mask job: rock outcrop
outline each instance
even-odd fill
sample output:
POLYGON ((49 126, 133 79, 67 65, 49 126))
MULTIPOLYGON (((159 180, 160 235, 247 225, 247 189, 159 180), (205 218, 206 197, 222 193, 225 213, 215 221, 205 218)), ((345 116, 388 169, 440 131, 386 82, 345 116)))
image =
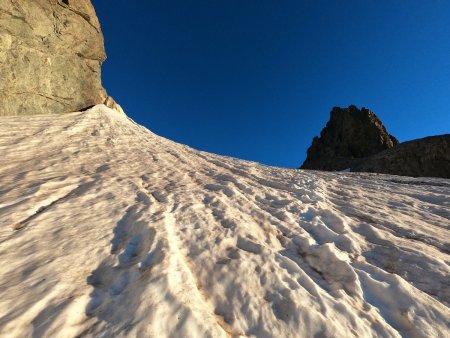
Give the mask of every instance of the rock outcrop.
POLYGON ((1 0, 0 8, 0 115, 17 115, 63 113, 77 111, 106 101, 107 95, 101 84, 101 64, 106 59, 103 36, 91 0, 1 0))
POLYGON ((434 136, 414 140, 402 143, 392 148, 371 156, 360 163, 351 168, 352 171, 372 172, 405 176, 420 177, 433 177, 450 178, 450 134, 434 136))
POLYGON ((450 178, 450 134, 423 138, 401 143, 387 132, 379 118, 372 112, 365 108, 359 109, 353 105, 345 109, 334 107, 330 115, 330 120, 322 131, 320 137, 315 137, 307 153, 307 158, 300 169, 310 169, 330 171, 350 170, 356 172, 369 172, 416 177, 431 177, 450 178))
POLYGON ((396 138, 390 135, 386 130, 379 118, 371 111, 365 108, 360 109, 352 105, 347 108, 334 107, 330 114, 330 119, 326 126, 321 132, 320 137, 315 137, 310 147, 307 152, 307 158, 301 167, 303 169, 332 170, 342 170, 353 167, 367 157, 393 147, 399 143, 396 138))

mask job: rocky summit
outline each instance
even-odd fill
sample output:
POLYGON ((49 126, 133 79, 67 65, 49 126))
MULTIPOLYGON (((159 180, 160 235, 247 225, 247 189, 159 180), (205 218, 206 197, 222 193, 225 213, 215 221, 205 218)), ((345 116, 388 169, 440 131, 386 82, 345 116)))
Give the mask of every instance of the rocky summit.
POLYGON ((307 158, 301 167, 303 169, 332 170, 343 170, 354 166, 359 163, 362 159, 393 147, 400 142, 387 132, 381 121, 373 112, 366 108, 358 109, 356 106, 352 105, 347 108, 334 107, 330 114, 330 119, 323 130, 321 132, 320 137, 315 137, 310 147, 307 152, 307 158))
POLYGON ((25 115, 62 113, 78 111, 105 101, 107 96, 101 84, 101 65, 106 57, 103 37, 95 11, 90 0, 1 0, 0 8, 0 115, 25 115))
POLYGON ((331 112, 330 119, 321 133, 320 137, 315 137, 307 153, 307 158, 301 167, 303 169, 334 171, 348 170, 358 172, 368 172, 418 177, 433 177, 450 178, 450 134, 444 135, 432 136, 401 143, 394 137, 388 133, 379 118, 371 110, 364 108, 360 109, 352 105, 347 108, 334 107, 331 112))

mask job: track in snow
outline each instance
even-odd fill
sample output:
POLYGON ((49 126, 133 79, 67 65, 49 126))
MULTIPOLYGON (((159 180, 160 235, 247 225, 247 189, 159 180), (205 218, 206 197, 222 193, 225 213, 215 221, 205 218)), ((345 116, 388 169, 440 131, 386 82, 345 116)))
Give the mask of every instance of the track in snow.
POLYGON ((123 116, 103 106, 98 106, 86 112, 58 116, 2 117, 0 127, 0 253, 3 263, 0 272, 0 333, 7 337, 40 336, 218 337, 225 336, 286 337, 400 337, 443 337, 449 332, 450 304, 450 181, 442 179, 418 179, 372 174, 332 173, 281 169, 197 151, 157 136, 123 116))

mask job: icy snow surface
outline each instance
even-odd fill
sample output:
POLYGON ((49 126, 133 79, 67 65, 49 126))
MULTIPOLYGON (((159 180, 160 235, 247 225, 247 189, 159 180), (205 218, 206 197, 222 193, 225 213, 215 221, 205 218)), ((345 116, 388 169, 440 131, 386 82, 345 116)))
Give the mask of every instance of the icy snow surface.
POLYGON ((450 313, 450 180, 418 179, 373 174, 331 173, 283 169, 201 152, 157 136, 122 115, 103 106, 97 106, 86 112, 55 116, 2 117, 0 121, 0 334, 4 337, 219 337, 240 336, 263 337, 449 337, 450 313))

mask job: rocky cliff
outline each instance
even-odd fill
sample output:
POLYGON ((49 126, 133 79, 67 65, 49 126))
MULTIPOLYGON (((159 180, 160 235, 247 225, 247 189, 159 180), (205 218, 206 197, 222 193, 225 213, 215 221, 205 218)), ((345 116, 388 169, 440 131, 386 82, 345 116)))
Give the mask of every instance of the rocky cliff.
POLYGON ((61 113, 77 111, 96 104, 105 102, 107 95, 101 84, 101 64, 106 59, 103 37, 95 11, 89 0, 0 0, 0 115, 16 115, 61 113))
POLYGON ((349 168, 360 162, 364 158, 393 147, 400 142, 388 133, 379 118, 371 111, 365 108, 360 109, 352 105, 347 108, 334 107, 331 112, 329 121, 321 132, 320 137, 315 137, 310 147, 307 152, 307 158, 301 168, 306 169, 331 170, 341 170, 349 168))
POLYGON ((371 156, 353 167, 352 171, 372 172, 417 177, 435 177, 450 178, 450 134, 445 135, 433 136, 414 140, 402 143, 392 148, 371 156))
POLYGON ((359 109, 353 105, 346 108, 335 107, 331 112, 329 121, 319 137, 315 137, 307 153, 307 158, 301 167, 303 169, 311 169, 331 171, 338 171, 346 169, 357 172, 369 172, 418 177, 433 177, 450 178, 450 134, 423 138, 401 143, 387 132, 379 118, 372 112, 365 108, 359 109))

